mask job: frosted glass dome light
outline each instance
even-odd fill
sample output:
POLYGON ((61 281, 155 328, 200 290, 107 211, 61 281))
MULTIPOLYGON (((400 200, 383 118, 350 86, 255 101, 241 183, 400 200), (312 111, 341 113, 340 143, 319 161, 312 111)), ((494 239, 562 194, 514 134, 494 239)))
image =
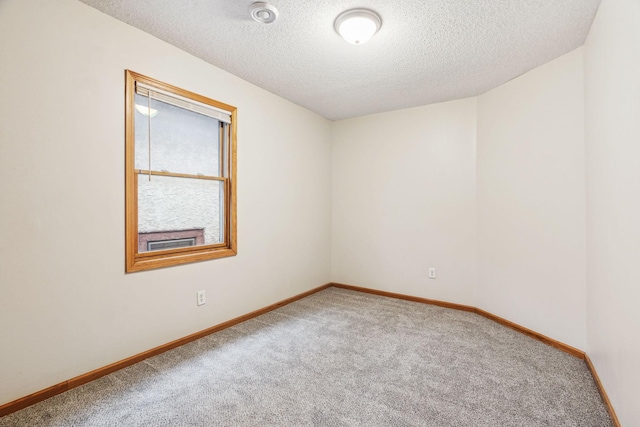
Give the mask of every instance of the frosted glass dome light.
POLYGON ((380 17, 373 11, 366 9, 351 9, 340 14, 337 18, 334 25, 336 32, 342 36, 346 41, 352 44, 362 44, 368 41, 380 28, 382 23, 380 17))

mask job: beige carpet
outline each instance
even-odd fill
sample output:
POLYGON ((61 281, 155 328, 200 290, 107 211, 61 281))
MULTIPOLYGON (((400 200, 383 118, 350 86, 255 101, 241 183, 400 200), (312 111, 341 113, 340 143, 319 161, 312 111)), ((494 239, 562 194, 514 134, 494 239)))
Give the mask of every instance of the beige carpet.
POLYGON ((140 363, 0 419, 0 426, 453 426, 612 426, 609 417, 585 362, 475 314, 334 288, 330 288, 282 308, 140 363))

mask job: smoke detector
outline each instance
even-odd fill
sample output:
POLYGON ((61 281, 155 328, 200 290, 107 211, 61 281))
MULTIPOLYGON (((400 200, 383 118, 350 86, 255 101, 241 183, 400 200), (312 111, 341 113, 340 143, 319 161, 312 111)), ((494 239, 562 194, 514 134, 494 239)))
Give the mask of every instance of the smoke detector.
POLYGON ((278 12, 276 8, 270 4, 265 2, 256 2, 251 5, 249 9, 252 19, 257 22, 266 24, 274 22, 278 16, 278 12))

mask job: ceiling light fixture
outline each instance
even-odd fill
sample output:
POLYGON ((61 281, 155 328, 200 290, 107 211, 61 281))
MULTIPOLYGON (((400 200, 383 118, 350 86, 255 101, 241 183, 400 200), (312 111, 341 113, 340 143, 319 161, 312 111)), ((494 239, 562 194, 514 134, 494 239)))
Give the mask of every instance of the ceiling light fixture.
POLYGON ((380 29, 382 22, 380 16, 374 11, 367 9, 351 9, 340 14, 336 19, 334 25, 335 30, 339 34, 348 42, 352 44, 362 44, 366 42, 380 29))
POLYGON ((274 22, 278 16, 278 12, 276 8, 270 4, 265 2, 255 2, 250 6, 249 10, 252 18, 257 22, 264 23, 268 24, 274 22))

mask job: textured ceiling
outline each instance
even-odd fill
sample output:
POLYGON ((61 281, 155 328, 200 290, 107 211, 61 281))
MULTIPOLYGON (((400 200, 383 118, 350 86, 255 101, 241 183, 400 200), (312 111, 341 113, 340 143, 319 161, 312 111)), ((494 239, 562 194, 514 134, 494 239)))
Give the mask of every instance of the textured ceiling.
POLYGON ((274 0, 270 2, 279 10, 279 19, 273 24, 254 23, 247 11, 253 0, 79 0, 101 11, 138 28, 284 98, 334 120, 478 95, 582 45, 601 0, 315 0, 274 0), (357 46, 346 43, 334 31, 333 22, 342 11, 357 7, 365 7, 377 11, 382 19, 382 29, 366 44, 357 46))

